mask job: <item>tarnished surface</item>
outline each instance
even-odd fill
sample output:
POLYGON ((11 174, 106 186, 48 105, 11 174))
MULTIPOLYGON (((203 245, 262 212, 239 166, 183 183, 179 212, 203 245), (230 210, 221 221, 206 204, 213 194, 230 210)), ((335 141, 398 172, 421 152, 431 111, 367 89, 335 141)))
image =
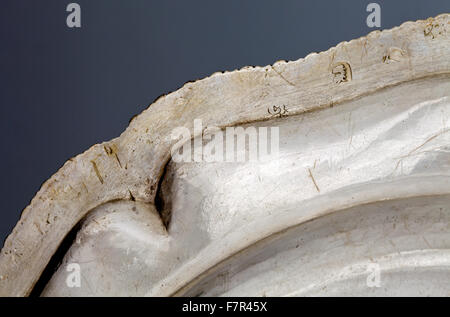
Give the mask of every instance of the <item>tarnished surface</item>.
POLYGON ((402 84, 341 105, 312 113, 278 119, 251 125, 280 127, 280 155, 275 159, 263 162, 170 163, 164 176, 162 196, 173 216, 166 234, 160 221, 158 227, 147 230, 131 211, 120 202, 101 206, 87 221, 43 295, 221 295, 245 296, 326 295, 450 295, 450 133, 450 76, 442 75, 402 84), (66 286, 67 268, 68 263, 80 263, 83 279, 81 288, 70 288, 66 286), (374 273, 379 274, 379 288, 365 282, 374 273), (148 237, 151 231, 160 233, 148 237), (121 210, 119 219, 115 210, 121 210))
MULTIPOLYGON (((154 202, 158 184, 174 143, 170 134, 175 127, 184 126, 192 129, 194 119, 201 119, 206 126, 225 127, 266 120, 266 125, 278 123, 285 132, 280 136, 282 155, 279 161, 260 166, 170 165, 168 169, 172 184, 166 188, 164 196, 172 205, 172 221, 166 235, 160 222, 150 225, 148 234, 141 227, 139 237, 150 236, 156 240, 134 245, 142 252, 157 252, 149 263, 136 260, 146 270, 140 287, 125 283, 137 270, 121 270, 124 284, 110 280, 117 271, 113 264, 105 287, 100 279, 86 294, 125 292, 133 294, 168 295, 189 289, 202 275, 221 261, 274 233, 330 212, 377 200, 404 199, 411 196, 448 194, 447 161, 448 75, 450 71, 450 21, 447 13, 425 21, 409 22, 391 30, 370 33, 367 37, 343 43, 323 53, 313 54, 294 62, 278 62, 271 66, 251 68, 220 74, 186 85, 177 91, 159 99, 132 121, 128 129, 117 139, 95 146, 65 164, 41 189, 24 212, 19 222, 5 243, 0 255, 0 295, 21 296, 29 293, 66 234, 93 209, 105 209, 109 201, 125 219, 128 214, 126 204, 139 204, 139 209, 155 212, 154 202), (161 266, 157 266, 158 261, 167 261, 161 266), (190 175, 189 180, 183 179, 184 174, 190 175)), ((99 231, 131 243, 137 219, 124 220, 128 225, 113 230, 107 226, 99 231)), ((102 240, 100 233, 89 233, 111 250, 102 255, 110 259, 117 257, 126 262, 122 256, 127 248, 102 240)), ((73 293, 78 290, 52 289, 46 291, 55 294, 73 293)), ((86 244, 81 243, 77 254, 84 260, 86 244)), ((97 269, 94 264, 88 276, 93 277, 97 269)))

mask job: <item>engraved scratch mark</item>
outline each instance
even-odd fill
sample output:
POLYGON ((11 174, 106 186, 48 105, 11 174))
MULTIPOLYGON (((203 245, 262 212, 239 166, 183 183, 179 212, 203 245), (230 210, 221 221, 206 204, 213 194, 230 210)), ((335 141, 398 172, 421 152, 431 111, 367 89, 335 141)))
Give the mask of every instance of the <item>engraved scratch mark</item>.
POLYGON ((311 179, 317 191, 320 193, 320 189, 317 184, 313 175, 310 168, 308 168, 309 176, 311 179))
POLYGON ((102 185, 104 182, 104 181, 98 169, 96 162, 92 160, 91 162, 92 164, 97 177, 101 183, 102 185))
POLYGON ((117 148, 114 144, 111 146, 104 146, 104 149, 107 155, 109 156, 113 155, 116 160, 117 161, 120 168, 122 168, 122 165, 119 158, 117 154, 117 148))
POLYGON ((353 137, 354 131, 354 126, 352 122, 352 112, 349 113, 348 125, 349 135, 350 133, 349 145, 348 145, 349 147, 352 146, 353 137))
POLYGON ((436 134, 427 139, 427 140, 417 147, 408 153, 408 155, 410 155, 416 151, 421 148, 428 143, 437 137, 449 131, 450 129, 447 128, 436 134))
POLYGON ((296 85, 283 76, 281 72, 278 72, 271 64, 270 68, 271 67, 273 71, 279 75, 280 77, 281 78, 287 83, 292 86, 296 87, 296 85))
POLYGON ((389 242, 393 247, 397 253, 401 255, 401 254, 397 247, 393 241, 389 239, 388 242, 389 240, 389 242))
POLYGON ((384 55, 382 59, 384 63, 389 64, 392 62, 401 62, 407 55, 407 53, 403 50, 399 48, 395 47, 390 47, 384 55))
POLYGON ((36 222, 34 222, 34 224, 42 236, 43 235, 44 235, 43 231, 41 230, 40 225, 36 222))
POLYGON ((367 56, 368 51, 367 46, 367 40, 364 40, 362 47, 361 56, 360 61, 362 62, 364 57, 367 56))
POLYGON ((397 170, 397 169, 401 162, 402 164, 403 159, 408 157, 412 155, 415 152, 439 136, 446 133, 450 131, 450 129, 448 128, 447 128, 437 133, 426 140, 423 143, 412 150, 407 154, 401 157, 399 161, 398 161, 396 165, 395 170, 397 170))
POLYGON ((431 249, 432 249, 432 247, 428 241, 426 240, 425 236, 422 236, 423 239, 427 246, 431 249))
POLYGON ((122 166, 117 154, 118 153, 114 153, 116 159, 118 163, 120 168, 122 168, 122 166))
POLYGON ((134 196, 130 190, 128 190, 129 192, 130 199, 131 201, 135 201, 136 200, 134 196))

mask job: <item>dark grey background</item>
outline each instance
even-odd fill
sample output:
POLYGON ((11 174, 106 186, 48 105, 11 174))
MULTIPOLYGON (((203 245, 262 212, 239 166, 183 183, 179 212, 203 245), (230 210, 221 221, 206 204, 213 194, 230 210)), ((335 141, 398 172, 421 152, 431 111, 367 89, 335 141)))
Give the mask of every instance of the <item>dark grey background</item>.
POLYGON ((18 220, 22 210, 38 190, 43 182, 59 169, 66 160, 95 144, 118 136, 126 127, 130 118, 145 109, 157 96, 176 90, 187 81, 202 78, 216 71, 237 69, 247 65, 266 65, 280 59, 295 60, 315 51, 322 51, 342 41, 360 37, 373 30, 366 27, 366 5, 371 2, 378 2, 382 8, 382 28, 390 28, 409 20, 425 19, 450 10, 450 0, 343 1, 231 0, 216 1, 210 0, 154 1, 132 0, 80 0, 76 1, 52 0, 1 0, 0 5, 0 54, 1 156, 0 242, 4 239, 18 220), (82 29, 69 29, 66 25, 66 6, 71 2, 80 3, 82 12, 82 29))

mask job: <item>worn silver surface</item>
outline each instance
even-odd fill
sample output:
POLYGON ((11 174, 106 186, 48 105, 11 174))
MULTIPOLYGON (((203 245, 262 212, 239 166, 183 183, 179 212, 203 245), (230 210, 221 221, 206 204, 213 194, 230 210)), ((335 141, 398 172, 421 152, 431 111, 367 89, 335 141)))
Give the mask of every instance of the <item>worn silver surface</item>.
POLYGON ((43 294, 48 296, 77 295, 222 295, 245 296, 352 295, 450 295, 450 77, 446 74, 400 84, 334 107, 306 114, 250 124, 254 126, 278 126, 280 130, 280 156, 267 162, 226 163, 169 163, 164 177, 162 194, 166 208, 171 208, 172 216, 168 232, 155 212, 136 202, 111 202, 92 212, 60 267, 47 286, 43 294), (66 287, 68 263, 80 263, 82 279, 81 288, 66 287))
POLYGON ((423 21, 408 22, 390 30, 378 31, 295 61, 280 61, 264 67, 246 67, 232 72, 216 73, 207 78, 186 84, 178 90, 162 97, 130 122, 130 126, 117 138, 94 146, 70 160, 44 184, 25 210, 0 252, 0 296, 28 296, 38 281, 45 283, 45 270, 65 238, 79 223, 83 224, 62 263, 46 285, 42 295, 148 295, 448 295, 449 201, 450 14, 443 14, 423 21), (213 127, 280 127, 280 154, 268 160, 239 163, 178 163, 170 157, 176 141, 170 135, 179 126, 196 135, 195 120, 201 120, 207 132, 213 127), (68 283, 70 264, 79 265, 80 288, 68 283))

